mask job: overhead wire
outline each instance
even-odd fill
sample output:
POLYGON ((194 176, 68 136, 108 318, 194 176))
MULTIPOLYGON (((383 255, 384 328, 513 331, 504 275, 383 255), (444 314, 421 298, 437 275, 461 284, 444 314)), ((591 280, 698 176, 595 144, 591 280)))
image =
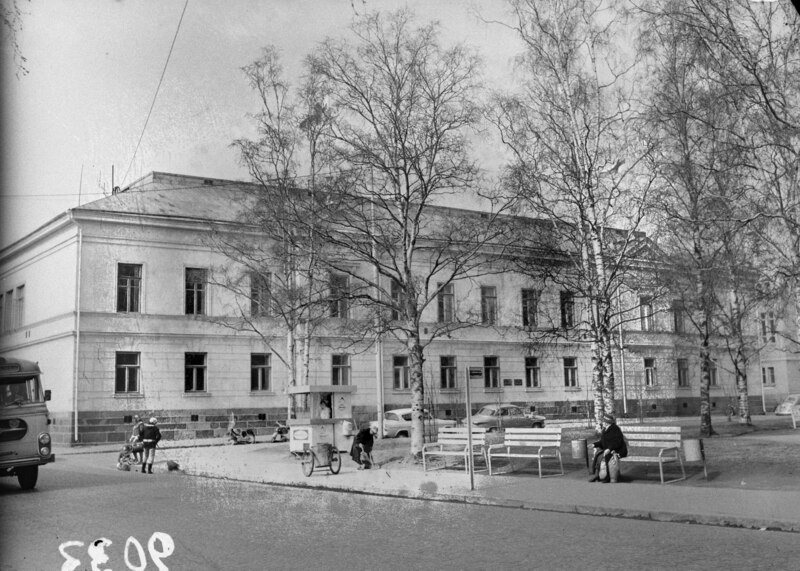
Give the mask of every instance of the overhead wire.
POLYGON ((162 84, 181 26, 185 14, 190 0, 186 0, 168 53, 159 81, 155 92, 143 127, 134 151, 129 165, 122 180, 123 185, 129 174, 142 141, 159 93, 160 88, 162 84))

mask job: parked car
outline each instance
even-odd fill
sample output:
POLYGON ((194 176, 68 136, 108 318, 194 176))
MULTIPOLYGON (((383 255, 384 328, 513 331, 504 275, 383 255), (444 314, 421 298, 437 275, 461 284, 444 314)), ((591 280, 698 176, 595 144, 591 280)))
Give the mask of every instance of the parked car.
MULTIPOLYGON (((545 426, 545 417, 531 413, 526 413, 521 407, 511 404, 503 404, 497 405, 493 404, 484 406, 475 413, 471 418, 472 425, 478 427, 487 428, 492 431, 508 427, 532 427, 541 428, 545 426)), ((466 423, 466 418, 461 422, 466 423)))
POLYGON ((796 417, 800 416, 800 394, 790 394, 775 408, 775 415, 790 415, 793 407, 794 409, 794 413, 796 417))
MULTIPOLYGON (((384 437, 390 438, 403 437, 409 437, 411 434, 411 408, 402 408, 384 412, 384 437)), ((426 433, 433 433, 437 432, 439 428, 455 426, 458 422, 454 419, 440 419, 434 418, 427 410, 423 410, 423 422, 426 433)), ((369 427, 378 427, 378 421, 371 421, 369 427)))

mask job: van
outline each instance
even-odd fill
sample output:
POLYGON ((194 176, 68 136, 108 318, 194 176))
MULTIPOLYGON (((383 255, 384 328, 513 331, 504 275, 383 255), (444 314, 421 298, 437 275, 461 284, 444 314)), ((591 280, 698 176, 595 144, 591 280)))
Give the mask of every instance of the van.
POLYGON ((46 401, 50 399, 50 391, 44 391, 42 387, 42 375, 37 363, 19 359, 0 357, 0 476, 16 476, 22 489, 31 489, 36 486, 39 466, 56 461, 52 452, 49 425, 50 421, 46 401))

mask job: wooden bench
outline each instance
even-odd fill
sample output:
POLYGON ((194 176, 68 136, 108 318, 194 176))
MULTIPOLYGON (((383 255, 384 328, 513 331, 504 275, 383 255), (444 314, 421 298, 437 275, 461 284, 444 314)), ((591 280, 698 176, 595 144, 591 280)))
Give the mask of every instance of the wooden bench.
POLYGON ((507 458, 513 471, 513 458, 535 458, 538 462, 539 477, 542 478, 542 458, 549 458, 558 459, 561 471, 559 475, 564 475, 563 463, 560 450, 562 434, 562 428, 505 428, 504 443, 490 445, 487 450, 487 460, 490 476, 492 472, 492 458, 507 458))
POLYGON ((465 427, 444 427, 439 429, 437 436, 437 442, 424 444, 422 449, 423 471, 427 471, 427 461, 429 457, 439 456, 445 458, 446 467, 446 456, 456 456, 464 459, 465 471, 469 472, 469 455, 485 457, 486 433, 486 428, 472 428, 472 451, 469 450, 469 430, 465 427))
POLYGON ((639 425, 635 426, 620 426, 627 444, 628 454, 625 458, 620 458, 620 463, 658 463, 662 485, 666 483, 670 483, 685 480, 686 476, 681 453, 681 427, 645 426, 639 425), (665 482, 663 464, 678 461, 681 466, 682 477, 665 482))

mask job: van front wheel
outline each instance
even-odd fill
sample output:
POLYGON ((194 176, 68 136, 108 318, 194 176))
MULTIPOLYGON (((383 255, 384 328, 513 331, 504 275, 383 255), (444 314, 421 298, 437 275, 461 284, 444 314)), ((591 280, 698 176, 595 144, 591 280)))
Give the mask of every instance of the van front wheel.
POLYGON ((17 476, 20 487, 25 490, 33 489, 36 485, 38 477, 38 466, 29 466, 25 467, 17 468, 17 476))

